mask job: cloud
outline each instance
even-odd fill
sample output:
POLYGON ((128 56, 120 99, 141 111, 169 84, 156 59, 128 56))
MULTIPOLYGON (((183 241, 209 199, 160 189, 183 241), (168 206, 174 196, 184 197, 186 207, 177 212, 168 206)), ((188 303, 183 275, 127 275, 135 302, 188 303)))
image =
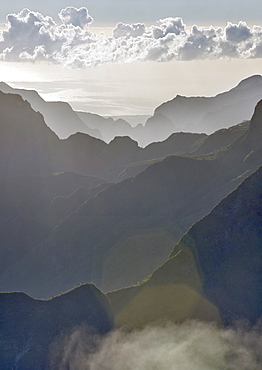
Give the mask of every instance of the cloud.
POLYGON ((232 58, 262 58, 262 28, 258 26, 248 27, 244 21, 237 24, 228 23, 225 28, 201 27, 195 25, 189 29, 179 17, 170 17, 159 20, 156 25, 147 26, 142 23, 129 24, 119 23, 115 27, 111 36, 107 36, 102 33, 98 34, 92 33, 88 27, 93 21, 86 7, 79 8, 67 7, 59 12, 60 24, 56 23, 51 17, 26 9, 17 14, 8 14, 7 19, 7 30, 3 31, 0 40, 0 59, 7 61, 27 61, 31 62, 44 61, 63 64, 73 68, 85 68, 105 63, 122 63, 140 61, 151 61, 166 62, 172 60, 186 60, 232 58))
POLYGON ((93 22, 93 18, 89 15, 87 8, 83 7, 82 6, 79 10, 73 7, 68 7, 66 8, 61 10, 61 11, 58 15, 62 22, 67 25, 72 24, 73 26, 82 28, 87 25, 89 25, 93 22))
POLYGON ((158 21, 159 26, 151 26, 151 30, 155 38, 162 38, 171 33, 171 34, 180 35, 181 33, 185 33, 186 28, 184 23, 182 19, 178 17, 174 18, 169 17, 169 18, 162 19, 158 21))
POLYGON ((129 25, 130 24, 124 24, 120 22, 117 25, 113 31, 113 35, 115 38, 124 37, 136 37, 141 36, 144 34, 145 30, 145 24, 141 24, 141 23, 129 25))
POLYGON ((89 346, 90 339, 86 338, 79 330, 71 335, 64 344, 63 355, 60 359, 61 367, 56 363, 56 368, 71 368, 75 370, 120 370, 124 369, 131 370, 161 369, 185 370, 191 369, 198 370, 212 370, 216 369, 239 370, 256 370, 261 369, 262 361, 262 343, 261 332, 258 327, 251 330, 243 326, 233 329, 226 329, 219 327, 214 324, 191 321, 180 325, 170 324, 163 326, 148 327, 139 331, 126 332, 122 330, 115 330, 95 345, 89 346))
POLYGON ((52 18, 48 16, 44 16, 40 13, 25 9, 17 14, 11 14, 7 16, 8 25, 8 29, 2 33, 2 40, 0 43, 0 59, 8 61, 39 61, 44 60, 59 63, 66 63, 71 53, 75 47, 79 48, 84 44, 86 48, 92 43, 97 41, 93 38, 96 36, 80 28, 85 25, 91 23, 86 9, 82 8, 78 10, 74 8, 66 8, 59 13, 60 17, 64 22, 60 25, 56 24, 52 18))
POLYGON ((226 38, 227 40, 234 43, 238 43, 243 42, 252 37, 252 33, 250 28, 249 28, 245 22, 239 22, 239 24, 238 25, 230 23, 229 22, 226 28, 225 27, 225 32, 226 38))
POLYGON ((99 340, 99 335, 90 327, 85 325, 74 328, 72 331, 62 333, 55 341, 51 344, 49 354, 49 370, 75 369, 73 370, 82 369, 88 369, 86 366, 87 362, 87 358, 94 352, 98 346, 99 340))

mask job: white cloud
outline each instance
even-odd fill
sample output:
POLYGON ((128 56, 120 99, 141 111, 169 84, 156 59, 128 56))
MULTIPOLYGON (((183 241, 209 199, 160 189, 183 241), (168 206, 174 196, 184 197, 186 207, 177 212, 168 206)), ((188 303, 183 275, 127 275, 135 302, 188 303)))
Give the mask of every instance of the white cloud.
POLYGON ((152 33, 155 38, 161 38, 166 36, 166 35, 171 33, 176 35, 180 35, 181 33, 185 33, 185 26, 182 19, 177 17, 173 18, 169 17, 169 18, 162 19, 158 21, 159 26, 151 26, 152 33))
POLYGON ((239 22, 239 24, 238 25, 230 23, 228 23, 227 28, 226 26, 225 31, 226 39, 231 42, 236 43, 244 42, 245 41, 251 37, 252 37, 252 33, 250 28, 249 28, 245 22, 239 22))
POLYGON ((217 58, 221 56, 221 41, 223 36, 223 32, 221 28, 216 29, 211 26, 210 28, 197 27, 199 26, 194 25, 191 29, 190 33, 187 37, 184 44, 181 47, 179 51, 179 59, 182 60, 205 59, 212 59, 217 58))
POLYGON ((89 15, 87 8, 83 7, 77 9, 73 7, 66 7, 66 8, 61 10, 61 11, 58 15, 62 22, 67 25, 72 24, 73 26, 82 28, 87 25, 91 24, 93 22, 93 18, 89 15))
POLYGON ((84 68, 104 63, 114 63, 140 61, 155 61, 164 62, 172 60, 191 60, 228 58, 262 58, 262 28, 258 25, 250 29, 244 21, 237 24, 229 23, 224 29, 211 27, 200 27, 195 25, 188 30, 180 17, 160 19, 156 25, 147 26, 142 23, 130 24, 118 23, 115 28, 111 37, 102 33, 98 35, 90 32, 87 26, 91 24, 93 20, 86 8, 67 7, 59 13, 61 24, 56 23, 51 17, 26 9, 17 14, 7 15, 8 29, 2 33, 0 40, 0 59, 7 61, 40 61, 44 60, 69 66, 75 68, 84 68))
POLYGON ((152 326, 139 331, 125 332, 121 330, 114 331, 99 342, 96 337, 96 350, 90 344, 90 339, 79 330, 74 333, 63 342, 59 354, 56 346, 56 355, 59 360, 54 368, 71 368, 75 370, 120 370, 124 369, 135 370, 159 369, 164 370, 186 370, 190 369, 203 370, 225 369, 230 370, 256 370, 261 369, 262 361, 262 346, 261 331, 254 329, 250 330, 246 328, 228 329, 219 327, 214 324, 191 321, 180 325, 170 324, 163 326, 152 326))
POLYGON ((134 37, 141 36, 144 34, 145 30, 145 24, 141 24, 141 23, 129 25, 130 24, 124 24, 121 22, 119 23, 118 23, 113 31, 113 35, 115 38, 124 37, 134 37))

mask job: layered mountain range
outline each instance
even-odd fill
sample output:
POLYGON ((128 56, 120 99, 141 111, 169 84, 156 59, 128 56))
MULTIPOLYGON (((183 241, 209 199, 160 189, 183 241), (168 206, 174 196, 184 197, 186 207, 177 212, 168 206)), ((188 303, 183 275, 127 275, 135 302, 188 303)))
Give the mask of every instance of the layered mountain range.
POLYGON ((139 123, 134 126, 130 125, 126 120, 120 117, 116 118, 108 117, 107 118, 94 114, 86 112, 76 112, 71 108, 69 104, 60 102, 47 102, 42 99, 36 91, 19 89, 15 89, 2 82, 0 85, 0 91, 7 93, 19 94, 30 103, 33 109, 40 112, 44 117, 46 124, 61 138, 65 138, 77 132, 87 133, 94 137, 99 138, 108 143, 117 136, 128 136, 137 141, 140 146, 145 147, 151 143, 166 140, 172 133, 181 132, 212 133, 217 130, 224 128, 228 128, 245 120, 250 120, 254 107, 261 97, 262 91, 262 75, 254 75, 242 81, 235 87, 226 92, 221 93, 213 97, 186 97, 178 95, 173 99, 161 105, 155 109, 153 116, 148 118, 144 124, 139 123))
MULTIPOLYGON (((244 114, 237 122, 232 118, 231 127, 219 130, 209 135, 194 133, 174 133, 162 142, 151 143, 143 149, 130 137, 116 137, 109 144, 86 133, 76 133, 62 140, 47 124, 44 112, 36 112, 26 98, 13 92, 0 94, 0 292, 0 367, 22 369, 49 369, 70 366, 65 350, 67 341, 83 336, 88 350, 96 346, 96 334, 104 335, 115 326, 132 328, 163 321, 183 322, 189 318, 214 321, 227 325, 243 319, 254 325, 261 316, 261 280, 262 272, 261 257, 262 137, 262 99, 258 103, 249 122, 244 114), (68 293, 57 295, 73 288, 68 293), (104 295, 98 288, 108 293, 104 295)), ((232 108, 237 101, 244 103, 246 92, 257 84, 262 76, 255 76, 237 85, 238 98, 234 99, 229 91, 226 100, 232 108)), ((221 112, 229 112, 228 108, 223 109, 224 99, 215 97, 221 102, 221 112)), ((197 118, 201 117, 200 108, 195 108, 197 118)), ((213 98, 199 98, 207 104, 213 98)), ((253 97, 259 98, 255 87, 253 97)))
POLYGON ((192 225, 207 213, 245 178, 261 164, 260 129, 254 122, 261 120, 258 107, 250 124, 230 129, 224 135, 226 147, 223 146, 223 140, 214 140, 214 136, 221 137, 219 132, 210 136, 191 134, 175 134, 164 142, 153 144, 143 149, 127 137, 117 138, 108 144, 84 134, 77 133, 62 141, 46 126, 42 115, 33 111, 28 103, 23 101, 20 96, 1 93, 1 182, 2 204, 0 237, 2 248, 0 287, 2 291, 22 290, 36 297, 45 298, 69 289, 82 282, 91 281, 105 291, 123 287, 140 281, 166 260, 173 246, 192 225), (154 163, 136 176, 110 185, 126 165, 145 157, 154 159, 154 163), (180 154, 164 157, 171 152, 180 154), (208 153, 203 155, 205 146, 208 153))

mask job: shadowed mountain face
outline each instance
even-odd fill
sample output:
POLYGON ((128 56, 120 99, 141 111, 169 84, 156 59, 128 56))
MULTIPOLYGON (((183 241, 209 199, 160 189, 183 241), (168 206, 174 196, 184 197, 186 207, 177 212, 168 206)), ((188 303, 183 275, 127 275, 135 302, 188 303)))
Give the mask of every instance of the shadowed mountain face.
POLYGON ((221 129, 210 135, 202 134, 183 133, 183 132, 173 134, 167 139, 161 143, 153 143, 147 146, 144 150, 146 156, 153 158, 139 162, 129 164, 119 175, 118 178, 122 180, 136 175, 141 172, 154 163, 164 159, 162 157, 174 154, 194 157, 220 150, 225 147, 231 144, 247 131, 250 123, 248 121, 226 129, 221 129))
POLYGON ((0 171, 1 175, 11 176, 24 174, 49 174, 53 172, 52 159, 52 153, 58 140, 57 136, 47 127, 43 119, 42 115, 33 111, 28 103, 23 101, 21 97, 17 95, 9 95, 0 93, 0 114, 1 118, 0 127, 0 146, 1 150, 0 163, 0 171))
MULTIPOLYGON (((1 275, 0 286, 2 290, 25 290, 34 296, 43 297, 65 290, 82 281, 94 281, 103 291, 123 287, 140 281, 166 260, 173 246, 192 225, 207 213, 245 178, 261 164, 261 106, 261 102, 257 107, 248 131, 241 136, 229 147, 207 157, 195 158, 171 156, 151 166, 134 178, 107 187, 59 222, 54 229, 50 228, 33 244, 25 255, 1 275), (34 281, 30 278, 34 274, 34 281)), ((118 147, 117 141, 113 144, 118 147)))
POLYGON ((262 248, 262 167, 261 167, 215 207, 212 212, 195 224, 175 247, 170 257, 166 263, 154 272, 147 282, 138 286, 109 293, 116 315, 117 325, 140 326, 159 320, 168 320, 183 321, 189 318, 220 320, 227 324, 233 324, 235 320, 242 319, 249 320, 253 325, 262 315, 262 292, 261 288, 262 278, 262 248), (154 307, 153 314, 150 307, 154 307))
POLYGON ((48 369, 69 368, 69 360, 75 356, 75 350, 72 338, 85 341, 87 347, 86 351, 94 349, 91 347, 95 345, 95 335, 103 335, 112 329, 113 325, 113 318, 110 303, 107 297, 103 294, 92 284, 86 284, 66 293, 48 300, 35 300, 23 293, 0 293, 0 328, 1 332, 0 341, 0 365, 1 369, 15 369, 19 370, 32 369, 37 369, 41 370, 48 369))

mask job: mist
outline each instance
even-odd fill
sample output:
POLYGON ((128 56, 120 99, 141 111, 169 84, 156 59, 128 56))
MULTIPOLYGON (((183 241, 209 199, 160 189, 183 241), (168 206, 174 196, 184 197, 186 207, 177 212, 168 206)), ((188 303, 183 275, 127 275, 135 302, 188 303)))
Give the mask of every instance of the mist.
POLYGON ((243 324, 238 324, 236 328, 227 329, 219 327, 215 324, 191 321, 180 325, 170 324, 163 326, 153 326, 140 330, 129 332, 122 330, 115 330, 103 339, 96 338, 91 340, 86 331, 82 329, 77 329, 63 341, 63 347, 60 358, 60 365, 56 364, 56 369, 87 370, 171 370, 223 370, 257 370, 262 368, 262 347, 261 324, 252 329, 243 324))

